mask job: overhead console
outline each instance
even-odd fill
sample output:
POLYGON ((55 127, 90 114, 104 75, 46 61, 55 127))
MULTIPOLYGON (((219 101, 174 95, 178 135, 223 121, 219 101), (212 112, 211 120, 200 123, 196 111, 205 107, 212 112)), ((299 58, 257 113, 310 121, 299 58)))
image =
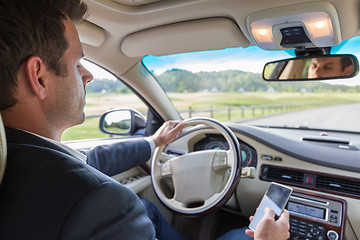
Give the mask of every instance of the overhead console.
POLYGON ((269 50, 303 47, 325 47, 337 45, 341 42, 341 35, 339 19, 336 9, 331 3, 325 2, 313 2, 290 5, 281 7, 262 10, 249 15, 246 20, 248 29, 253 41, 259 46, 264 49, 269 50))

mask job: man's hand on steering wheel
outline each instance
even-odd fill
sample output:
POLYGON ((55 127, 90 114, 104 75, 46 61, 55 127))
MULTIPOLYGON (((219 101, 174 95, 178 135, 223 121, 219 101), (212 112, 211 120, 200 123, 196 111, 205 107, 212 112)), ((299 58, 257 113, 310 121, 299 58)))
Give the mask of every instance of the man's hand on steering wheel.
POLYGON ((170 143, 175 140, 182 131, 182 130, 185 126, 184 122, 176 121, 166 121, 155 133, 155 134, 150 137, 154 142, 156 147, 162 146, 170 143))

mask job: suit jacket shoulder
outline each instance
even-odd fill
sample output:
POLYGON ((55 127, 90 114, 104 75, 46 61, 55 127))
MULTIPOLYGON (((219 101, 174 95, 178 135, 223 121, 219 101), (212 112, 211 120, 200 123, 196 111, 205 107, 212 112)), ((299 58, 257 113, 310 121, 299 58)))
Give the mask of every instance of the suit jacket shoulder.
POLYGON ((28 133, 7 128, 8 150, 8 159, 3 182, 0 187, 0 233, 1 239, 114 239, 118 238, 125 239, 127 235, 132 239, 154 239, 154 229, 141 202, 135 194, 122 185, 72 156, 66 151, 52 143, 28 133))

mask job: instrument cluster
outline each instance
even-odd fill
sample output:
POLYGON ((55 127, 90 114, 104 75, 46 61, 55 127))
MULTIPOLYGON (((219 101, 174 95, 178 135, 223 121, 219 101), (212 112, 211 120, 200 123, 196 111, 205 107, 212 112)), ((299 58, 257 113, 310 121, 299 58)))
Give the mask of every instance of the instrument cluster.
MULTIPOLYGON (((208 150, 213 149, 225 150, 229 150, 229 146, 226 140, 225 139, 222 135, 212 134, 207 134, 207 136, 196 143, 195 143, 194 147, 194 151, 208 150)), ((238 139, 239 140, 242 160, 242 167, 256 167, 257 165, 257 153, 255 149, 249 145, 242 141, 238 139)))

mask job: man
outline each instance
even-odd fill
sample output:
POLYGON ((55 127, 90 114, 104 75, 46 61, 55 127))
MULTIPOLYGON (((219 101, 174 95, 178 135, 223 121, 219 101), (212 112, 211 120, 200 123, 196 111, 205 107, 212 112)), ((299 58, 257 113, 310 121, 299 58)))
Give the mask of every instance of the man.
POLYGON ((308 78, 326 78, 331 77, 348 76, 352 74, 354 70, 353 65, 353 63, 351 59, 346 57, 321 57, 317 58, 313 58, 311 61, 308 71, 308 78))
MULTIPOLYGON (((0 58, 2 74, 0 78, 0 109, 6 130, 8 144, 8 159, 6 171, 0 190, 0 239, 154 239, 155 235, 153 224, 147 216, 144 206, 136 195, 125 187, 82 161, 84 156, 74 150, 68 148, 59 142, 63 131, 67 128, 84 122, 85 87, 92 79, 92 75, 79 63, 83 55, 81 44, 73 21, 80 20, 86 12, 86 5, 79 0, 0 0, 0 58)), ((134 140, 126 145, 116 144, 109 149, 100 147, 86 153, 89 164, 102 169, 98 160, 102 157, 123 158, 124 148, 130 154, 136 152, 151 152, 150 144, 145 140, 134 140)), ((286 239, 277 237, 288 234, 288 215, 286 211, 278 221, 273 221, 270 210, 262 222, 262 230, 247 233, 259 239, 268 235, 270 231, 277 232, 271 239, 286 239)), ((167 122, 151 139, 156 146, 168 143, 175 139, 183 124, 175 122, 167 122)), ((133 162, 136 166, 138 159, 134 158, 133 162)))

